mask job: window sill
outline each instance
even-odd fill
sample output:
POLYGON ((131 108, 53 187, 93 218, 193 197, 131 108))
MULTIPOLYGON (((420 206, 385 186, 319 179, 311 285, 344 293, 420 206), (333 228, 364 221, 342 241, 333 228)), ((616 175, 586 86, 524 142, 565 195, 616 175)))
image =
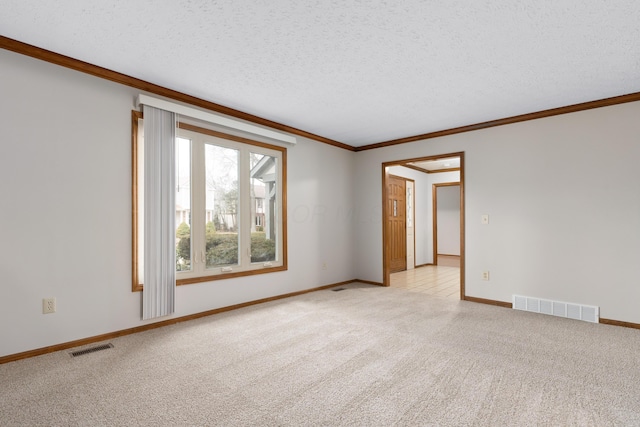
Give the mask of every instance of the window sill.
MULTIPOLYGON (((285 271, 288 269, 286 265, 279 266, 254 270, 240 271, 228 273, 196 277, 176 280, 176 286, 180 286, 198 283, 210 282, 214 281, 240 277, 257 275, 281 271, 285 271)), ((132 291, 137 292, 143 291, 144 286, 141 284, 134 287, 132 291)))
POLYGON ((197 277, 181 279, 176 280, 176 285, 179 286, 197 283, 207 282, 226 279, 238 277, 257 275, 280 271, 287 271, 287 265, 281 265, 283 266, 278 266, 259 269, 240 271, 218 274, 197 277))

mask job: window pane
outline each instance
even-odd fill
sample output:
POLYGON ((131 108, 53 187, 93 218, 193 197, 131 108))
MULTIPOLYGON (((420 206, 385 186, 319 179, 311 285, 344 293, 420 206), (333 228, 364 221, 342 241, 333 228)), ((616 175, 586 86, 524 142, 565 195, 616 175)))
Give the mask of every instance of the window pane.
POLYGON ((250 168, 251 178, 250 182, 251 230, 251 262, 267 262, 276 260, 277 228, 278 221, 277 216, 276 190, 277 186, 277 159, 274 157, 250 152, 250 168))
POLYGON ((205 171, 206 187, 205 206, 206 236, 206 268, 238 264, 238 249, 239 245, 238 224, 239 189, 238 184, 239 151, 210 144, 205 144, 205 171))
POLYGON ((175 219, 176 229, 176 271, 191 271, 192 250, 191 243, 191 171, 191 141, 184 138, 176 138, 176 215, 175 219))

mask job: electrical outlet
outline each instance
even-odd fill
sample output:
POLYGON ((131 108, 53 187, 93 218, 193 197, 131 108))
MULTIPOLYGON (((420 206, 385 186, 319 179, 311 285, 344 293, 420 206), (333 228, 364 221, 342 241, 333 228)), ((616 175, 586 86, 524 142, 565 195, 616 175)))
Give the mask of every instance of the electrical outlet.
POLYGON ((322 265, 322 269, 325 270, 327 269, 327 265, 325 261, 322 265))
POLYGON ((489 271, 483 271, 482 274, 482 280, 487 281, 489 281, 489 271))
POLYGON ((54 298, 44 298, 43 301, 43 314, 48 314, 57 312, 56 311, 56 299, 54 298))
POLYGON ((481 224, 485 225, 489 224, 489 215, 485 214, 484 214, 482 215, 481 216, 481 224))

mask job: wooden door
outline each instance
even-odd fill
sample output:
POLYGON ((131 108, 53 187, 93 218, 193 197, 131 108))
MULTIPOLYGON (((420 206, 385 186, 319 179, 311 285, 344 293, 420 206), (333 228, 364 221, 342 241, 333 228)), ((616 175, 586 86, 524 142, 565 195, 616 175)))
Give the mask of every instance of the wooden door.
POLYGON ((406 183, 404 179, 390 174, 387 181, 387 229, 389 234, 387 237, 389 243, 390 257, 390 272, 406 271, 406 183))

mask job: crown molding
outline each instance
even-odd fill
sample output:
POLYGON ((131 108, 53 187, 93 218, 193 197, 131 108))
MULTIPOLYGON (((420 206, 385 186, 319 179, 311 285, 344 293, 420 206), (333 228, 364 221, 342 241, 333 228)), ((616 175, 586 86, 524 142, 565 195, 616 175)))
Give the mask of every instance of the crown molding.
POLYGON ((629 94, 571 105, 530 113, 470 125, 413 136, 357 147, 355 149, 356 152, 402 144, 472 131, 511 124, 516 123, 559 115, 582 111, 597 108, 616 105, 636 101, 640 101, 640 92, 635 92, 629 94))
POLYGON ((73 58, 15 40, 4 36, 0 36, 0 48, 37 59, 91 75, 131 87, 178 101, 260 125, 290 133, 354 152, 355 148, 349 145, 266 119, 228 107, 158 85, 73 58))

